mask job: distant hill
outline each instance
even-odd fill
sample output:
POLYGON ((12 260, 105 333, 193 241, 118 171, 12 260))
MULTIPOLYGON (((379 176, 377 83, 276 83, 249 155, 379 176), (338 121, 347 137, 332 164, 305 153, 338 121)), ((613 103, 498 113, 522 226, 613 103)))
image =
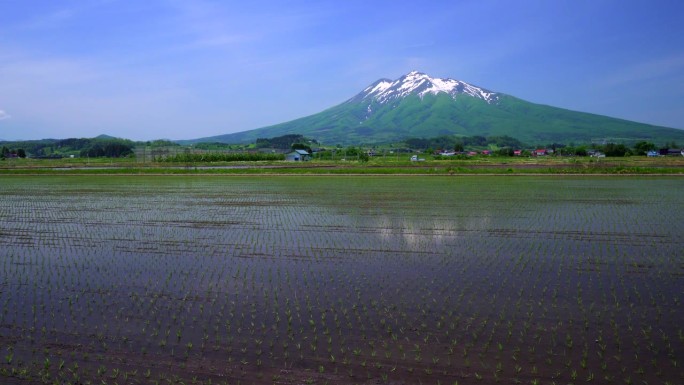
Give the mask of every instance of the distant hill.
POLYGON ((580 112, 528 102, 510 95, 492 91, 457 80, 436 78, 414 71, 396 80, 380 79, 347 101, 316 114, 288 122, 253 130, 180 142, 185 143, 211 142, 234 143, 250 143, 259 138, 275 137, 290 134, 298 134, 315 139, 324 144, 369 144, 395 142, 412 137, 432 137, 444 135, 473 136, 510 136, 527 143, 586 143, 594 141, 608 141, 624 143, 632 143, 643 140, 661 144, 673 141, 684 144, 684 130, 656 126, 594 114, 580 112))
POLYGON ((92 139, 106 140, 121 139, 108 135, 104 134, 100 134, 102 135, 99 135, 92 139))
POLYGON ((38 140, 0 141, 0 146, 4 146, 12 149, 22 149, 26 151, 30 157, 37 158, 52 158, 67 157, 71 155, 85 157, 120 157, 132 155, 136 142, 125 139, 117 138, 105 135, 101 135, 95 138, 42 139, 38 140))

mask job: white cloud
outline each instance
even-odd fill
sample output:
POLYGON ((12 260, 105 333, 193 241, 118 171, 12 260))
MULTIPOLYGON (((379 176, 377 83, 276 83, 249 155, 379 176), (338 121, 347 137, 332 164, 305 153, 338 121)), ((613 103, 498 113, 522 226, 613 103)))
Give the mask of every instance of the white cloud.
POLYGON ((12 118, 11 117, 6 111, 2 110, 0 110, 0 121, 8 119, 12 118))

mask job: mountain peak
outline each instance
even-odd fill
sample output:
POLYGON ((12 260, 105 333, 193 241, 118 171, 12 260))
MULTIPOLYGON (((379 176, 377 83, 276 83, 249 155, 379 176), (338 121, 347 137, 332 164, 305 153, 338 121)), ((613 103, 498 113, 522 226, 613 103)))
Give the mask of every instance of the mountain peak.
POLYGON ((493 92, 458 80, 432 77, 415 69, 395 80, 379 79, 349 100, 318 113, 276 125, 248 131, 195 140, 195 142, 249 143, 261 138, 298 134, 317 139, 319 143, 352 145, 397 143, 408 138, 426 138, 446 136, 509 136, 528 143, 566 143, 570 142, 589 143, 595 138, 618 138, 622 141, 684 141, 684 130, 659 127, 537 104, 531 103, 507 94, 493 92))
POLYGON ((445 93, 454 98, 458 95, 463 94, 484 100, 490 104, 498 102, 499 94, 461 81, 448 78, 434 78, 416 70, 414 70, 394 81, 387 79, 381 79, 372 84, 350 101, 357 101, 367 99, 374 100, 382 104, 391 101, 404 98, 410 95, 418 95, 421 99, 428 94, 436 95, 440 93, 445 93))

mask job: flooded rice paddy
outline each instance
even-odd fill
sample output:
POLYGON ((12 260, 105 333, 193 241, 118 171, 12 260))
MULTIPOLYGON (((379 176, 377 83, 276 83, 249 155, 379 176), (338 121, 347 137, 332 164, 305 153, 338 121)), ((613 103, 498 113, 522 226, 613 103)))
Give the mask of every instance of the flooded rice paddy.
POLYGON ((0 383, 99 384, 474 384, 483 383, 566 384, 570 383, 675 384, 683 383, 684 301, 684 179, 674 177, 213 177, 6 177, 0 185, 0 383))

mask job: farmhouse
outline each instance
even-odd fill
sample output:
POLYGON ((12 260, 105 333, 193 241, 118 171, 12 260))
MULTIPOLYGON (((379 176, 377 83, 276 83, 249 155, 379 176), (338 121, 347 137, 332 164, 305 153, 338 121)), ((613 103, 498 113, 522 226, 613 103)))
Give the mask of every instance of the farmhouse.
POLYGON ((285 160, 288 161, 307 161, 311 159, 311 155, 305 150, 295 150, 285 155, 285 160))
POLYGON ((680 149, 665 148, 660 150, 659 153, 662 156, 684 156, 684 150, 680 149))

